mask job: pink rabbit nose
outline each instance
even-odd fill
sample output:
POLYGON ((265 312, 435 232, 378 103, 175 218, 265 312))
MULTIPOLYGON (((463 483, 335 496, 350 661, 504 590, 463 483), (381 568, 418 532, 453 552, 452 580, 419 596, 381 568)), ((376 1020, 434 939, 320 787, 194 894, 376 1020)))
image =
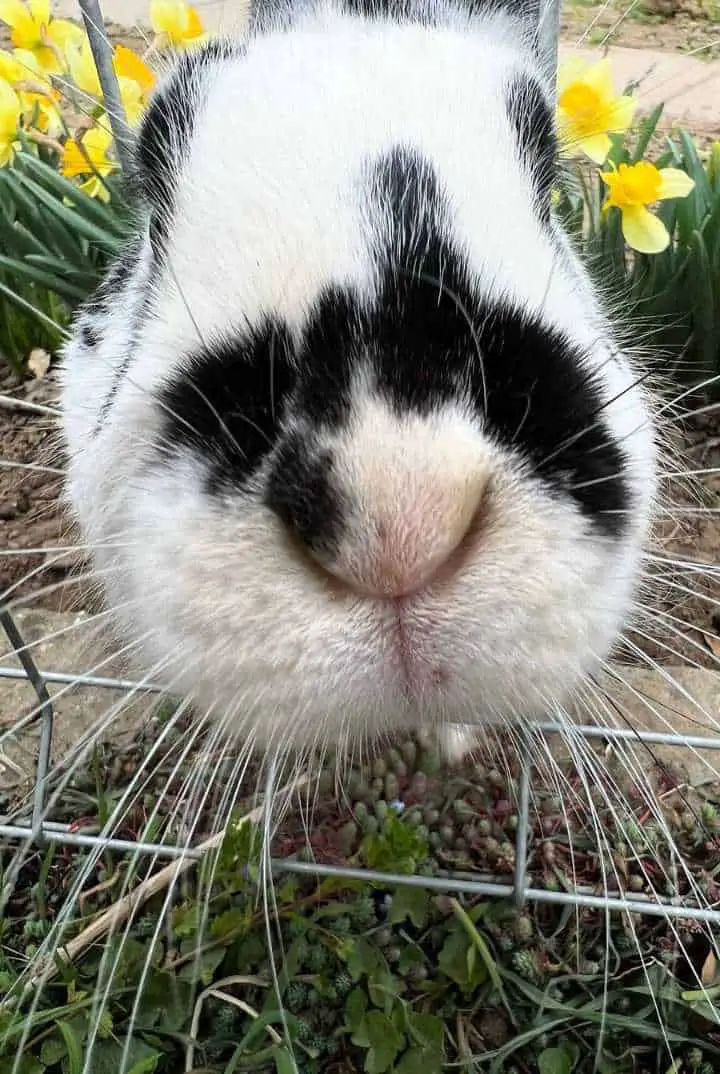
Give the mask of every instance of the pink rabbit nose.
POLYGON ((342 545, 337 556, 325 567, 355 591, 365 596, 399 598, 421 590, 442 576, 453 573, 461 561, 461 550, 476 529, 481 517, 487 484, 487 475, 477 475, 458 480, 456 475, 444 480, 441 475, 410 482, 404 489, 395 488, 396 497, 394 505, 369 505, 368 517, 358 519, 352 529, 353 533, 342 545))

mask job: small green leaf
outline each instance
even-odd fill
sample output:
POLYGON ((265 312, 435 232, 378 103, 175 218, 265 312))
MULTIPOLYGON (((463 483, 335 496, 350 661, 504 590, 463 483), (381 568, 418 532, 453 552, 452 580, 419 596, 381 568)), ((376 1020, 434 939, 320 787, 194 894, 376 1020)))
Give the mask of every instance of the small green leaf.
POLYGON ((458 924, 450 931, 440 952, 438 962, 439 970, 466 991, 471 991, 486 979, 487 971, 482 962, 477 960, 473 963, 471 972, 468 953, 471 946, 464 928, 458 924))
POLYGON ((232 907, 213 919, 210 929, 210 935, 216 938, 224 939, 231 935, 236 936, 245 933, 250 927, 252 920, 252 911, 242 907, 232 907))
POLYGON ((276 1048, 273 1053, 276 1069, 276 1074, 296 1074, 296 1068, 292 1058, 288 1051, 284 1048, 276 1048))
POLYGON ((367 1047, 369 1043, 366 1039, 364 1021, 367 1008, 367 996, 361 988, 355 988, 349 994, 345 1003, 345 1015, 346 1025, 353 1035, 359 1034, 362 1040, 353 1040, 359 1047, 367 1047))
POLYGON ((199 910, 196 902, 190 901, 177 906, 173 911, 172 916, 172 929, 176 936, 183 938, 191 936, 196 933, 200 923, 199 910))
POLYGON ((365 1068, 366 1074, 383 1074, 391 1068, 404 1043, 404 1037, 396 1028, 391 1019, 381 1011, 372 1010, 367 1013, 365 1020, 365 1025, 369 1046, 365 1062, 365 1068))
POLYGON ((136 1062, 128 1072, 128 1074, 153 1074, 157 1067, 158 1062, 162 1057, 162 1053, 158 1052, 153 1055, 150 1055, 136 1062))
POLYGON ((47 1038, 43 1043, 40 1052, 40 1060, 44 1066, 52 1066, 60 1061, 68 1052, 67 1046, 64 1040, 55 1036, 47 1038))
POLYGON ((428 920, 430 901, 429 893, 420 888, 415 888, 407 886, 396 890, 393 897, 388 916, 388 924, 398 924, 408 919, 419 929, 424 928, 428 920))
POLYGON ((398 970, 400 974, 405 974, 412 969, 426 964, 426 960, 422 951, 419 947, 411 946, 407 946, 402 951, 401 957, 398 964, 398 970))
POLYGON ((546 1048, 538 1057, 538 1066, 539 1074, 572 1074, 574 1064, 572 1055, 565 1046, 546 1048))
POLYGON ((407 1017, 409 1031, 415 1042, 423 1049, 436 1052, 442 1055, 444 1048, 444 1021, 438 1016, 410 1011, 407 1017))
POLYGON ((380 950, 366 938, 360 937, 354 942, 347 960, 348 971, 353 981, 357 981, 364 976, 372 977, 378 970, 384 960, 380 950))
POLYGON ((441 1074, 443 1067, 443 1058, 428 1052, 421 1048, 410 1048, 402 1057, 400 1061, 394 1068, 394 1074, 441 1074))
POLYGON ((58 1021, 58 1028, 63 1038, 67 1051, 67 1068, 68 1074, 82 1074, 83 1065, 82 1050, 82 1045, 79 1038, 69 1022, 58 1021))
POLYGON ((18 1074, 45 1074, 45 1067, 42 1062, 38 1061, 35 1057, 29 1056, 24 1056, 21 1060, 19 1065, 18 1074))

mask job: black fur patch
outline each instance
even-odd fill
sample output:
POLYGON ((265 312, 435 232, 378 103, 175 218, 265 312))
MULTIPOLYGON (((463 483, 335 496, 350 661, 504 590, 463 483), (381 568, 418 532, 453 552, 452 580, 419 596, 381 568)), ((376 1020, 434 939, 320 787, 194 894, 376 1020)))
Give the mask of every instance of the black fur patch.
POLYGON ((150 233, 156 257, 161 253, 172 217, 177 173, 185 158, 204 99, 203 91, 212 72, 217 71, 222 63, 244 54, 244 45, 217 38, 182 54, 166 84, 155 94, 143 118, 138 135, 131 183, 151 210, 150 233))
POLYGON ((83 346, 90 350, 96 348, 102 340, 98 327, 84 320, 80 325, 80 338, 83 346))
POLYGON ((551 193, 556 173, 558 150, 556 134, 552 110, 540 84, 531 75, 521 75, 515 77, 507 88, 506 97, 506 106, 509 119, 516 135, 523 161, 533 184, 537 199, 537 208, 544 223, 549 223, 550 215, 551 193))
POLYGON ((344 495, 341 490, 334 486, 332 478, 332 456, 326 452, 316 453, 304 439, 296 434, 291 434, 282 441, 273 463, 266 490, 265 501, 291 532, 313 551, 331 551, 342 528, 344 495))
POLYGON ((269 319, 255 331, 210 342, 191 356, 189 371, 177 372, 160 395, 159 404, 165 415, 161 444, 189 448, 209 460, 208 491, 212 493, 240 484, 253 473, 274 446, 279 422, 286 399, 294 384, 294 376, 288 360, 291 345, 289 336, 283 324, 269 319))

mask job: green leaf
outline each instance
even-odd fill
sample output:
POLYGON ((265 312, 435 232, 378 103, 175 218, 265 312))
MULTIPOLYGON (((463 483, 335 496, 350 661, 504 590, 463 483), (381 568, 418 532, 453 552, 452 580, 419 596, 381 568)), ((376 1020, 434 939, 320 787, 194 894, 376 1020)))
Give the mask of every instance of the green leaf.
POLYGON ((458 924, 450 931, 440 952, 438 960, 438 966, 441 972, 451 979, 465 992, 472 991, 487 978, 487 971, 482 962, 476 961, 470 970, 468 958, 468 953, 470 946, 467 936, 463 927, 458 924))
POLYGON ((125 234, 127 227, 124 215, 112 202, 105 204, 90 197, 50 166, 32 157, 23 154, 18 160, 21 168, 33 175, 46 189, 54 190, 61 199, 66 197, 72 199, 77 209, 89 219, 93 220, 101 228, 113 231, 119 236, 125 234))
POLYGON ((394 1074, 442 1074, 443 1066, 443 1060, 441 1056, 430 1053, 421 1048, 410 1048, 402 1057, 400 1061, 394 1068, 394 1074))
POLYGON ((242 817, 233 815, 226 829, 218 856, 217 868, 223 872, 230 875, 235 881, 240 880, 243 867, 250 867, 257 866, 260 861, 262 839, 257 827, 242 817))
POLYGON ((21 174, 20 178, 28 193, 36 198, 44 206, 51 211, 56 221, 66 226, 73 236, 81 236, 111 251, 118 251, 123 241, 104 228, 100 227, 76 210, 69 207, 51 193, 27 176, 21 174))
POLYGON ((363 989, 355 988, 348 995, 345 1005, 345 1022, 352 1035, 353 1042, 360 1047, 367 1047, 369 1043, 365 1028, 365 1017, 367 1009, 367 997, 363 989))
POLYGON ((444 1021, 438 1016, 410 1011, 407 1016, 408 1027, 411 1035, 417 1044, 423 1049, 436 1052, 442 1056, 444 1049, 444 1021))
POLYGON ((121 1067, 126 1039, 98 1042, 93 1047, 92 1063, 92 1074, 151 1074, 155 1071, 159 1062, 163 1057, 163 1053, 156 1048, 151 1047, 139 1038, 135 1037, 130 1041, 125 1065, 121 1067))
POLYGON ((153 1074, 157 1067, 158 1062, 162 1057, 162 1053, 157 1052, 153 1055, 150 1055, 145 1058, 141 1059, 131 1067, 127 1074, 153 1074))
POLYGON ((62 1036, 67 1050, 67 1068, 68 1074, 82 1074, 83 1065, 82 1048, 81 1042, 75 1031, 69 1022, 60 1021, 58 1024, 58 1029, 62 1036))
POLYGON ((397 888, 393 896, 388 916, 388 924, 398 924, 408 919, 419 929, 424 928, 428 920, 430 901, 430 894, 423 889, 408 887, 397 888))
POLYGON ((40 286, 45 287, 78 302, 83 301, 87 296, 85 290, 74 285, 69 282, 30 263, 8 258, 0 255, 0 268, 14 275, 23 277, 40 286))
POLYGON ((276 1074, 296 1074, 296 1068, 291 1055, 285 1048, 277 1048, 273 1052, 273 1056, 276 1068, 276 1074))
POLYGON ((637 163, 642 159, 660 120, 664 107, 664 103, 659 103, 648 116, 642 119, 639 125, 639 135, 634 150, 630 158, 630 163, 637 163))
POLYGON ((565 1046, 546 1048, 538 1057, 538 1066, 539 1074, 572 1074, 574 1064, 572 1055, 565 1046))
POLYGON ((44 1074, 45 1070, 45 1066, 34 1057, 25 1055, 21 1060, 19 1065, 18 1074, 44 1074))
MULTIPOLYGON (((468 914, 456 899, 452 899, 451 903, 455 913, 465 930, 474 947, 479 954, 490 978, 495 988, 504 1000, 506 1008, 512 1019, 513 1013, 504 996, 504 992, 501 978, 495 962, 484 938, 477 928, 468 914)), ((470 971, 470 962, 468 958, 468 967, 470 971)))
POLYGON ((370 1010, 365 1017, 365 1025, 369 1046, 365 1062, 365 1068, 366 1074, 383 1074, 391 1068, 404 1043, 404 1037, 396 1028, 391 1019, 381 1011, 370 1010))
POLYGON ((399 973, 403 975, 413 968, 426 964, 426 958, 422 951, 419 947, 411 946, 406 946, 402 951, 398 966, 399 973))
POLYGON ((372 977, 378 970, 384 961, 381 951, 367 939, 360 937, 354 942, 347 960, 348 971, 353 981, 357 981, 364 976, 372 977))
POLYGON ((395 999, 405 988, 404 984, 392 975, 383 952, 366 938, 362 937, 355 940, 347 957, 348 971, 353 981, 358 982, 362 977, 367 977, 367 989, 371 1000, 374 1005, 381 1008, 389 1015, 395 999))
POLYGON ((47 1038, 43 1043, 40 1052, 40 1060, 44 1066, 51 1066, 57 1063, 67 1055, 68 1050, 64 1039, 60 1039, 55 1036, 47 1038))
POLYGON ((156 972, 151 975, 144 988, 140 1006, 141 1024, 146 1028, 152 1027, 163 1032, 179 1032, 185 1028, 189 1020, 189 1009, 192 1003, 193 984, 199 969, 202 973, 203 963, 201 958, 199 968, 192 964, 183 967, 176 976, 167 972, 156 972), (186 969, 190 969, 189 980, 184 977, 182 972, 186 969))
POLYGON ((230 936, 234 938, 247 932, 251 925, 253 918, 252 910, 235 906, 225 911, 213 919, 209 932, 212 937, 224 940, 230 936))
POLYGON ((365 837, 360 846, 359 855, 371 869, 388 872, 410 875, 414 872, 419 861, 427 857, 429 848, 427 841, 417 829, 408 824, 399 817, 391 815, 386 820, 382 832, 365 837))
POLYGON ((195 901, 190 901, 177 906, 172 913, 172 929, 176 936, 180 938, 184 938, 192 936, 196 933, 200 923, 200 917, 198 905, 195 901))

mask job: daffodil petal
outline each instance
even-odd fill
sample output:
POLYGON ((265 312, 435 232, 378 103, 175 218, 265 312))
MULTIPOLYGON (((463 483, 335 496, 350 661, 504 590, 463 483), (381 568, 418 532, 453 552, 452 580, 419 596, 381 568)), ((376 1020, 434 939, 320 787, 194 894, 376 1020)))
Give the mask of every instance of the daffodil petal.
POLYGON ((583 82, 590 86, 604 99, 610 99, 615 97, 615 89, 613 84, 612 69, 611 63, 608 58, 604 58, 589 66, 586 70, 583 76, 583 82))
POLYGON ((50 6, 50 0, 29 0, 28 7, 33 20, 40 26, 48 27, 51 21, 50 6))
POLYGON ((660 183, 660 189, 658 193, 658 199, 682 198, 687 196, 694 188, 695 184, 694 180, 683 171, 679 169, 669 168, 659 169, 660 183))
POLYGON ((622 209, 622 230, 624 238, 630 247, 639 252, 649 254, 661 253, 669 244, 669 234, 663 222, 643 206, 632 206, 622 209))
POLYGON ((50 84, 47 74, 34 53, 27 49, 17 48, 13 50, 13 58, 22 72, 21 78, 38 81, 48 82, 50 84))
POLYGON ((0 135, 0 167, 4 167, 13 162, 19 147, 19 143, 15 141, 5 141, 0 135))
POLYGON ((599 133, 578 139, 577 144, 578 148, 594 162, 599 165, 604 164, 612 145, 611 141, 608 135, 604 133, 599 133))
POLYGON ((6 50, 0 48, 0 79, 11 84, 20 81, 23 76, 23 71, 21 66, 13 54, 6 50))
POLYGON ((70 77, 79 90, 99 100, 102 96, 102 89, 89 42, 84 42, 81 48, 72 43, 66 50, 66 55, 70 77))
POLYGON ((67 20, 59 19, 54 19, 50 24, 48 30, 48 37, 61 51, 65 51, 68 45, 73 44, 77 46, 81 45, 85 37, 82 29, 75 24, 67 20))
POLYGON ((558 69, 556 83, 558 97, 562 95, 563 91, 572 83, 578 80, 587 67, 587 62, 577 57, 569 57, 558 69))
POLYGON ((24 31, 32 28, 32 19, 27 8, 20 0, 0 0, 0 21, 4 22, 12 28, 24 31))
POLYGON ((115 50, 114 59, 115 70, 119 78, 125 78, 133 81, 138 84, 143 95, 151 91, 155 84, 156 78, 154 73, 134 51, 120 44, 115 50))
POLYGON ((22 106, 19 96, 7 82, 0 81, 0 135, 16 132, 22 111, 22 106))
POLYGON ((149 9, 149 19, 152 29, 156 34, 178 32, 184 30, 183 5, 172 0, 150 0, 149 9))
POLYGON ((607 130, 615 132, 622 132, 628 129, 632 125, 637 103, 635 99, 628 95, 621 95, 613 100, 612 104, 607 113, 607 130))

